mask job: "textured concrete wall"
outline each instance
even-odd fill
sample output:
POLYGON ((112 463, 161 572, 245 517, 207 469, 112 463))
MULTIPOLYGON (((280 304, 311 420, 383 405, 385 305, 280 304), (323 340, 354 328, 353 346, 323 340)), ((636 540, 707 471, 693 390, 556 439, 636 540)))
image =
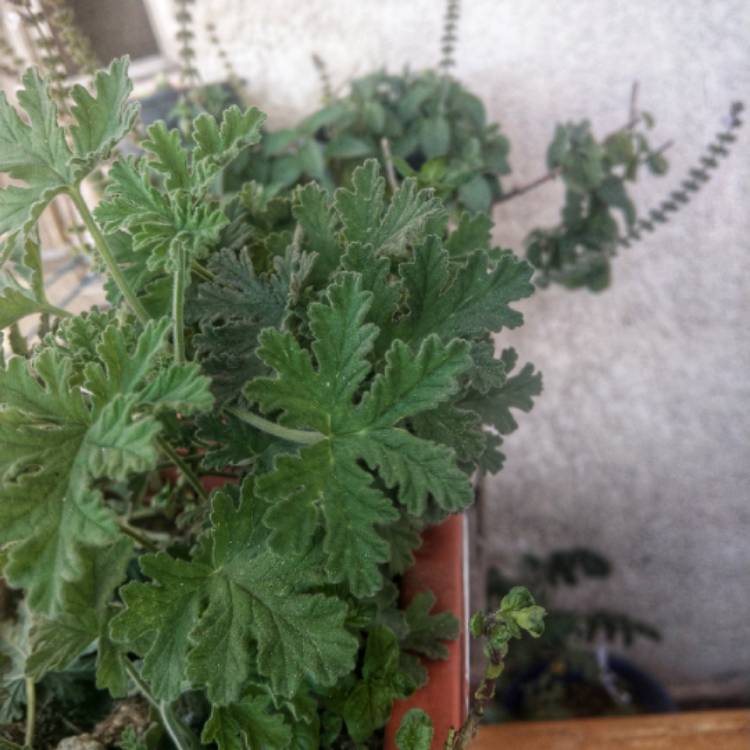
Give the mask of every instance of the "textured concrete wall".
MULTIPOLYGON (((608 553, 619 570, 610 586, 580 590, 576 596, 650 620, 666 631, 665 643, 640 655, 674 685, 750 674, 750 541, 750 395, 747 321, 750 286, 749 133, 745 130, 732 159, 683 215, 617 259, 614 288, 603 295, 546 290, 523 305, 528 324, 519 332, 500 337, 500 345, 511 343, 545 372, 545 395, 507 444, 507 468, 487 486, 486 530, 490 556, 510 560, 519 552, 588 543, 608 553)), ((631 81, 641 80, 641 105, 658 115, 657 138, 674 138, 671 175, 638 188, 639 204, 647 207, 675 185, 700 148, 716 130, 730 101, 750 93, 750 4, 745 0, 515 0, 466 0, 461 23, 457 75, 483 98, 512 141, 513 180, 523 182, 543 172, 543 155, 556 121, 588 116, 602 133, 625 122, 631 81)), ((249 79, 252 94, 278 124, 314 107, 320 90, 308 57, 315 50, 327 61, 335 84, 382 65, 422 67, 436 62, 442 10, 441 0, 336 0, 253 2, 215 0, 198 3, 199 23, 208 8, 240 72, 249 79)), ((555 220, 561 199, 560 186, 552 184, 502 207, 496 214, 498 240, 517 249, 529 228, 555 220)), ((149 0, 164 50, 173 50, 170 0, 149 0)))

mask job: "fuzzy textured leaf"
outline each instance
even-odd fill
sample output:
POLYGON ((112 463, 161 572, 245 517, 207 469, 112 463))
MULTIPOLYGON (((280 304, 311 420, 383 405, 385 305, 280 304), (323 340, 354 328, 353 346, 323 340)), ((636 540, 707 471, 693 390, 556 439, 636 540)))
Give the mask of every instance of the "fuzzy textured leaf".
POLYGON ((354 171, 352 178, 352 189, 340 188, 335 195, 335 208, 343 224, 347 240, 371 245, 375 253, 385 252, 397 254, 403 251, 407 243, 421 232, 427 221, 445 213, 442 205, 429 190, 418 190, 415 179, 407 179, 394 194, 386 209, 384 200, 385 180, 380 174, 380 169, 377 160, 370 159, 354 171))
POLYGON ((251 750, 269 748, 285 748, 290 746, 292 734, 283 714, 272 710, 271 700, 268 696, 248 694, 241 700, 228 706, 214 706, 210 717, 203 729, 201 738, 204 743, 215 742, 220 750, 251 750))
MULTIPOLYGON (((0 544, 11 544, 5 574, 13 584, 27 589, 30 608, 50 615, 59 604, 64 581, 78 579, 84 572, 79 546, 100 546, 111 543, 119 533, 114 519, 90 481, 102 476, 124 479, 133 472, 151 469, 156 463, 155 437, 162 428, 152 415, 133 417, 137 407, 158 403, 168 390, 157 385, 175 378, 147 380, 157 367, 168 325, 167 320, 148 324, 131 350, 126 347, 124 334, 115 323, 104 329, 96 350, 97 358, 83 367, 83 383, 71 359, 54 348, 44 349, 28 363, 14 357, 0 373, 0 513, 0 544), (92 396, 85 397, 81 384, 92 396)), ((174 372, 192 378, 191 401, 184 406, 207 409, 212 403, 207 380, 191 366, 169 366, 174 372)))
POLYGON ((0 234, 21 230, 27 232, 53 197, 68 188, 76 186, 114 147, 133 126, 137 112, 137 105, 128 102, 131 85, 127 75, 127 58, 121 58, 112 62, 108 70, 97 73, 94 83, 95 90, 93 95, 79 85, 74 86, 71 95, 74 101, 70 131, 73 149, 69 146, 64 130, 58 122, 58 113, 45 81, 31 68, 22 76, 23 87, 17 94, 18 101, 28 117, 28 123, 22 120, 0 91, 0 171, 26 184, 22 187, 12 186, 0 190, 0 234))
POLYGON ((266 676, 276 694, 293 696, 306 678, 325 688, 351 669, 356 649, 356 639, 345 630, 346 606, 337 599, 310 591, 323 580, 320 553, 314 550, 301 557, 278 557, 264 544, 267 533, 259 523, 261 501, 253 496, 252 482, 245 482, 238 507, 226 492, 213 495, 210 530, 198 559, 188 562, 160 554, 141 557, 142 570, 158 584, 130 583, 120 591, 128 608, 114 619, 110 630, 115 639, 129 644, 144 655, 143 673, 158 698, 174 700, 187 685, 205 686, 209 699, 218 706, 239 702, 243 686, 252 672, 266 676))
POLYGON ((274 531, 270 544, 281 552, 308 546, 317 527, 325 526, 324 548, 332 581, 345 580, 357 596, 377 592, 382 582, 378 564, 387 560, 388 546, 374 527, 398 517, 392 501, 372 485, 372 476, 360 466, 361 460, 378 473, 389 489, 398 487, 398 497, 411 513, 418 515, 431 494, 442 507, 453 511, 465 506, 472 498, 467 478, 456 466, 451 450, 410 434, 398 424, 450 397, 458 388, 457 377, 469 366, 468 347, 458 340, 445 345, 435 337, 426 339, 415 354, 401 341, 394 341, 385 356, 386 364, 357 405, 354 399, 371 369, 368 359, 378 329, 364 321, 372 301, 372 294, 362 290, 360 276, 346 272, 329 287, 325 303, 314 303, 309 311, 315 361, 290 334, 268 329, 262 334, 258 356, 277 372, 276 378, 259 378, 249 383, 245 394, 268 412, 281 411, 284 425, 321 432, 321 439, 295 456, 279 456, 274 472, 259 479, 258 490, 274 504, 264 520, 274 531))
POLYGON ((454 337, 477 338, 489 332, 497 332, 504 328, 515 328, 523 322, 522 314, 509 307, 510 303, 529 296, 533 291, 531 266, 509 253, 503 254, 496 263, 491 263, 486 253, 478 252, 471 254, 464 265, 451 263, 449 254, 437 238, 432 237, 415 249, 413 259, 401 267, 401 272, 408 295, 409 314, 397 328, 399 337, 409 341, 418 341, 428 334, 436 333, 446 341, 454 337))

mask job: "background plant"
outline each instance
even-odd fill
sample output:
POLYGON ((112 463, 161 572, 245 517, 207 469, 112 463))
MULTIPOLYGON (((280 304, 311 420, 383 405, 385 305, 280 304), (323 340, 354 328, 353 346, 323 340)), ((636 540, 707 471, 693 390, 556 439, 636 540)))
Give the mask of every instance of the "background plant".
POLYGON ((551 603, 554 597, 559 601, 559 592, 569 590, 586 582, 604 582, 612 575, 612 565, 603 555, 588 548, 558 549, 543 557, 531 553, 523 556, 512 576, 504 575, 496 568, 490 569, 487 581, 487 594, 491 606, 501 599, 516 580, 533 587, 540 601, 547 604, 544 633, 537 641, 520 643, 506 661, 506 670, 498 682, 497 699, 487 712, 492 720, 532 718, 545 719, 562 718, 576 714, 578 710, 620 713, 636 710, 626 685, 610 672, 601 657, 611 649, 631 647, 638 640, 660 641, 661 633, 652 625, 634 618, 626 612, 601 608, 586 610, 551 603), (515 707, 513 696, 521 696, 520 707, 515 707))
MULTIPOLYGON (((543 635, 546 611, 536 603, 528 589, 519 586, 513 588, 502 598, 496 610, 485 613, 477 612, 471 617, 470 628, 472 636, 483 641, 483 650, 487 663, 469 709, 467 717, 461 727, 452 729, 444 744, 444 750, 465 750, 469 748, 481 722, 488 704, 492 701, 495 693, 495 683, 504 671, 512 640, 521 639, 524 632, 536 639, 543 635)), ((419 709, 411 709, 404 717, 396 736, 396 744, 399 750, 431 750, 433 737, 433 729, 430 717, 419 709)))

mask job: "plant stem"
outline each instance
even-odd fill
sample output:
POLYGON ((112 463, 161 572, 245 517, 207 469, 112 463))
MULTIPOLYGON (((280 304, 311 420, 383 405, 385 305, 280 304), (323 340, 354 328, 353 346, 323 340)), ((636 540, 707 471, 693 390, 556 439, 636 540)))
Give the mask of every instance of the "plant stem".
POLYGON ((399 188, 398 181, 395 172, 392 155, 388 138, 384 137, 381 140, 381 148, 383 155, 387 180, 392 192, 395 193, 399 188))
POLYGON ((197 750, 202 746, 195 736, 174 714, 171 705, 156 698, 135 667, 126 657, 124 663, 126 670, 138 689, 146 699, 156 710, 166 731, 178 750, 197 750))
POLYGON ((194 273, 202 278, 206 281, 212 281, 215 279, 215 275, 209 270, 204 266, 194 259, 191 263, 191 269, 194 273))
POLYGON ((293 253, 297 253, 301 250, 301 245, 304 235, 304 230, 301 224, 297 223, 294 230, 291 245, 293 253))
POLYGON ((495 695, 495 680, 484 675, 480 684, 474 695, 474 700, 470 706, 469 715, 460 728, 446 743, 445 750, 468 750, 476 734, 483 719, 487 705, 495 695))
POLYGON ((112 253, 104 236, 98 226, 80 191, 77 187, 69 187, 68 192, 86 227, 110 275, 125 299, 141 323, 145 324, 149 319, 148 313, 131 288, 119 267, 112 253))
POLYGON ((176 450, 163 439, 159 438, 157 441, 159 447, 180 470, 183 475, 190 486, 203 501, 208 501, 208 496, 200 481, 187 462, 185 462, 176 450))
POLYGON ((120 518, 118 524, 122 532, 129 536, 145 548, 151 551, 158 551, 158 546, 144 534, 139 530, 132 526, 124 520, 120 518))
POLYGON ((59 318, 65 318, 72 317, 72 313, 61 308, 48 302, 40 303, 40 307, 43 308, 43 312, 48 314, 53 315, 59 318))
POLYGON ((40 244, 30 238, 25 241, 25 247, 24 260, 27 265, 32 267, 37 272, 32 274, 31 281, 33 291, 36 299, 48 306, 49 302, 46 294, 41 257, 40 244))
POLYGON ((240 408, 226 408, 228 413, 266 433, 291 442, 308 445, 312 445, 326 438, 322 433, 316 431, 300 430, 284 427, 251 412, 240 408))
POLYGON ((639 117, 638 106, 639 83, 637 80, 632 84, 629 108, 629 117, 631 122, 635 122, 639 117))
POLYGON ((173 346, 175 363, 179 365, 185 362, 184 306, 187 272, 187 263, 186 250, 182 243, 179 242, 176 253, 176 269, 174 273, 172 302, 173 346))
POLYGON ((507 201, 524 194, 546 183, 555 179, 559 176, 561 170, 557 168, 523 186, 517 187, 499 196, 494 202, 494 204, 499 204, 507 201))
POLYGON ((36 693, 34 680, 30 678, 25 678, 26 704, 26 716, 25 731, 24 746, 30 749, 33 747, 36 717, 36 693))

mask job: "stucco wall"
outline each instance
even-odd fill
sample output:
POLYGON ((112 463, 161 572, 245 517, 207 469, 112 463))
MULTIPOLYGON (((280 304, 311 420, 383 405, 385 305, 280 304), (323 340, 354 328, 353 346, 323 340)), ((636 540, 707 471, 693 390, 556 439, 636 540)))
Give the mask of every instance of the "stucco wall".
MULTIPOLYGON (((731 160, 684 214, 617 259, 614 288, 603 295, 546 290, 523 305, 528 324, 519 332, 501 337, 500 345, 513 344, 545 372, 545 394, 507 445, 507 467, 487 485, 486 531, 490 556, 511 558, 520 550, 586 544, 598 547, 611 557, 619 570, 611 586, 575 594, 652 621, 665 631, 665 643, 640 654, 665 678, 677 685, 750 673, 750 541, 750 397, 747 319, 750 287, 749 138, 745 130, 731 160)), ((750 4, 744 0, 515 0, 476 0, 464 3, 456 74, 486 100, 490 114, 512 139, 513 179, 522 182, 543 172, 543 154, 556 121, 588 116, 602 133, 625 122, 631 81, 641 82, 641 105, 658 115, 657 137, 674 138, 671 175, 638 188, 640 205, 647 206, 677 184, 683 171, 717 128, 730 101, 750 93, 750 4)), ((214 0, 196 4, 199 22, 208 8, 240 73, 248 78, 253 96, 278 125, 315 106, 320 91, 309 57, 314 50, 326 60, 335 84, 382 65, 422 67, 436 62, 442 0, 335 0, 254 2, 214 0)), ((530 227, 556 219, 561 187, 551 184, 496 211, 498 241, 517 248, 530 227)), ((170 0, 149 0, 164 50, 173 50, 170 0)))

